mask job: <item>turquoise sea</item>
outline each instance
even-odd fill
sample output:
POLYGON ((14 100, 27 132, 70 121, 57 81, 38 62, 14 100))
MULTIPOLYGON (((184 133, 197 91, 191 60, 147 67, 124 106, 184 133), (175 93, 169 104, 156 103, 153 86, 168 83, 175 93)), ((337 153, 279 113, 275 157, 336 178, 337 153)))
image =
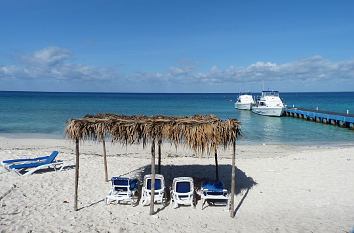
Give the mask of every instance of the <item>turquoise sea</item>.
MULTIPOLYGON (((112 113, 132 115, 136 114, 151 115, 174 115, 178 116, 200 114, 214 114, 223 119, 236 118, 241 122, 244 136, 239 142, 250 144, 256 143, 277 144, 354 144, 354 130, 316 123, 288 117, 267 117, 254 114, 250 111, 242 111, 234 109, 234 102, 238 95, 237 93, 204 94, 165 94, 121 93, 62 93, 40 92, 11 92, 1 91, 0 96, 0 135, 11 136, 27 136, 46 135, 64 138, 64 129, 66 125, 66 120, 70 118, 80 118, 87 114, 104 113, 112 113)), ((337 93, 280 93, 281 97, 288 106, 310 108, 345 113, 347 109, 354 114, 354 92, 339 92, 337 93)))

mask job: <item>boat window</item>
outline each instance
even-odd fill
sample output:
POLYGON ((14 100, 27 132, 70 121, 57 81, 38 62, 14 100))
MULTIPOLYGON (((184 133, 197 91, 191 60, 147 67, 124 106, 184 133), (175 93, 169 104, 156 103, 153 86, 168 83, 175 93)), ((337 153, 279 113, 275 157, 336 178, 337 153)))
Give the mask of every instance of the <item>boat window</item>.
POLYGON ((262 91, 262 96, 277 96, 278 97, 279 96, 279 92, 277 91, 264 91, 263 93, 262 91))

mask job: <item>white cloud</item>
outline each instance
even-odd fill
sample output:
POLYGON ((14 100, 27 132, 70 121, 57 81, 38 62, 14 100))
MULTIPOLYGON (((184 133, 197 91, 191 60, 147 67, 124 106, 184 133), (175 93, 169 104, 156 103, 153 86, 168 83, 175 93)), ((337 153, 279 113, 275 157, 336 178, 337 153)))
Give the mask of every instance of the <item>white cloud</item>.
POLYGON ((295 61, 278 65, 270 62, 257 62, 246 67, 239 67, 231 66, 225 69, 220 69, 213 65, 208 72, 194 72, 194 70, 189 70, 178 68, 170 69, 170 72, 165 74, 171 81, 175 80, 182 75, 189 79, 191 81, 211 83, 249 82, 249 83, 262 81, 302 81, 309 82, 322 80, 324 81, 328 80, 349 79, 354 81, 354 60, 336 62, 332 62, 319 56, 312 56, 299 59, 295 61))
POLYGON ((120 77, 121 78, 123 77, 122 73, 113 68, 107 67, 99 67, 70 63, 73 59, 72 53, 70 50, 56 47, 48 47, 29 54, 26 54, 20 57, 21 64, 16 66, 0 66, 0 78, 7 79, 11 78, 22 79, 27 79, 31 78, 38 79, 69 80, 108 80, 120 77))
POLYGON ((20 58, 25 64, 32 65, 51 66, 58 65, 62 64, 65 60, 69 59, 72 57, 71 52, 70 50, 62 48, 54 47, 48 47, 34 52, 30 54, 24 55, 20 58))
POLYGON ((67 49, 55 47, 48 47, 20 57, 21 63, 16 65, 0 65, 0 79, 6 80, 35 79, 56 80, 63 80, 69 83, 73 80, 98 82, 105 80, 116 84, 123 83, 133 91, 139 86, 140 90, 150 90, 155 86, 162 90, 165 87, 170 87, 173 92, 179 91, 183 92, 184 90, 176 90, 175 85, 190 90, 198 91, 200 87, 217 85, 226 87, 230 87, 238 83, 251 84, 258 83, 262 81, 269 82, 274 82, 289 86, 289 83, 297 84, 302 83, 313 85, 320 82, 330 84, 339 81, 347 81, 354 82, 354 60, 333 62, 320 56, 305 57, 291 62, 281 64, 260 61, 245 67, 241 66, 232 65, 227 68, 221 69, 216 66, 212 66, 209 70, 205 71, 198 70, 198 63, 186 59, 178 61, 177 65, 169 67, 167 72, 148 72, 142 71, 131 74, 125 74, 115 68, 107 67, 100 67, 74 63, 74 59, 71 51, 67 49))

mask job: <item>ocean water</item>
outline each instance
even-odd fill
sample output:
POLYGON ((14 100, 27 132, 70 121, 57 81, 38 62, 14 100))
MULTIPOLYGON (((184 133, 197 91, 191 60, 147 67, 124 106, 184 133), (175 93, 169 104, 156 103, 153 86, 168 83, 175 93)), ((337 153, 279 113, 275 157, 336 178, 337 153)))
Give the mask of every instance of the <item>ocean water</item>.
MULTIPOLYGON (((239 143, 292 144, 354 144, 354 130, 316 123, 288 117, 268 117, 256 115, 250 111, 242 111, 234 109, 234 102, 238 95, 234 93, 222 94, 164 94, 108 93, 61 93, 39 92, 4 92, 0 93, 0 134, 7 135, 24 135, 28 137, 45 134, 55 137, 63 137, 67 119, 72 118, 80 118, 87 114, 104 113, 111 113, 131 115, 140 114, 151 116, 159 114, 181 116, 199 114, 214 114, 222 119, 237 118, 242 124, 243 136, 239 143)), ((310 108, 345 113, 347 109, 354 114, 354 92, 339 93, 280 93, 281 97, 288 106, 310 108)))

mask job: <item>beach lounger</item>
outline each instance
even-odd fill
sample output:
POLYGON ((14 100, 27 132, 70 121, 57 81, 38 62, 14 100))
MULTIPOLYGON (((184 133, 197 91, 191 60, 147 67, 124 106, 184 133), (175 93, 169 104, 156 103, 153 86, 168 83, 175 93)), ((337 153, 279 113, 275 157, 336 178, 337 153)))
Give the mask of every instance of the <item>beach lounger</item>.
POLYGON ((229 210, 229 196, 227 190, 223 188, 223 183, 220 181, 206 181, 202 183, 202 187, 201 189, 202 193, 201 197, 202 205, 202 210, 205 203, 206 202, 208 202, 208 204, 216 204, 221 203, 226 205, 227 210, 229 210))
POLYGON ((5 169, 9 170, 8 166, 9 167, 11 165, 19 163, 23 163, 28 162, 26 163, 34 162, 38 162, 42 160, 48 159, 49 157, 55 153, 57 154, 58 153, 57 151, 53 151, 51 155, 49 156, 40 157, 36 158, 17 159, 11 160, 6 160, 1 162, 1 164, 5 169))
MULTIPOLYGON (((55 171, 57 170, 57 166, 59 165, 63 165, 63 161, 55 161, 55 159, 58 153, 59 152, 55 151, 47 158, 42 160, 33 160, 36 162, 28 161, 23 161, 26 163, 18 163, 8 166, 9 171, 13 171, 20 176, 26 176, 31 174, 41 169, 49 167, 53 167, 55 171), (28 169, 31 168, 33 169, 23 173, 22 172, 28 169)), ((61 166, 60 170, 62 170, 64 166, 61 166)))
MULTIPOLYGON (((164 178, 161 174, 156 174, 155 177, 155 188, 154 203, 161 203, 165 205, 166 204, 165 185, 164 178)), ((151 200, 151 182, 152 176, 151 174, 149 175, 145 175, 142 189, 141 200, 142 205, 149 205, 151 200)))
POLYGON ((174 208, 177 208, 179 204, 180 205, 189 205, 193 207, 195 207, 195 202, 194 187, 193 178, 189 177, 176 177, 178 178, 174 178, 172 186, 171 195, 172 205, 170 205, 174 208))
POLYGON ((137 194, 138 188, 138 180, 136 179, 131 179, 123 177, 112 177, 111 181, 112 183, 112 188, 107 196, 106 195, 105 201, 107 205, 111 203, 112 201, 116 201, 118 203, 121 201, 130 202, 131 206, 137 204, 138 200, 137 194))

